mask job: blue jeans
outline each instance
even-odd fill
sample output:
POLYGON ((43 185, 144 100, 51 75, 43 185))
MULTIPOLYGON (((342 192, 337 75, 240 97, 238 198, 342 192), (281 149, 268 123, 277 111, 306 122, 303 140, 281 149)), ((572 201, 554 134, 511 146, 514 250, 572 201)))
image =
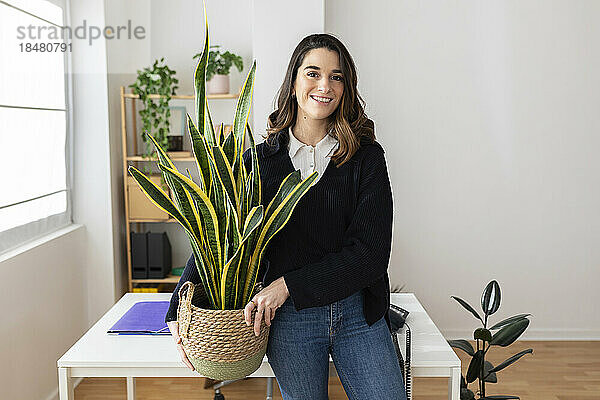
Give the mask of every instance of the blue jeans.
POLYGON ((271 325, 267 350, 267 357, 276 377, 284 400, 328 400, 329 355, 330 353, 344 389, 350 400, 380 399, 385 400, 406 400, 405 392, 401 372, 390 333, 384 317, 369 327, 365 320, 363 312, 363 292, 358 292, 346 298, 326 306, 315 307, 296 311, 290 297, 277 311, 271 325))

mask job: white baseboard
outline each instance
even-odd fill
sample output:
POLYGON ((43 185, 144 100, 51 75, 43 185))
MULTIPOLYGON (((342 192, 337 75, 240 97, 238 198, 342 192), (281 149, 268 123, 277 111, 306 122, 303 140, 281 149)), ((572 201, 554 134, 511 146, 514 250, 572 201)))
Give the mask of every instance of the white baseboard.
MULTIPOLYGON (((523 335, 517 340, 540 341, 600 341, 600 330, 588 329, 590 330, 582 329, 527 329, 523 335)), ((465 339, 472 340, 474 330, 477 326, 473 326, 473 330, 446 330, 442 331, 442 335, 448 340, 457 339, 465 339)))
MULTIPOLYGON (((58 393, 58 387, 56 387, 49 396, 47 396, 45 400, 59 400, 58 393)), ((83 379, 84 378, 74 378, 73 381, 73 387, 75 388, 80 384, 83 379)))

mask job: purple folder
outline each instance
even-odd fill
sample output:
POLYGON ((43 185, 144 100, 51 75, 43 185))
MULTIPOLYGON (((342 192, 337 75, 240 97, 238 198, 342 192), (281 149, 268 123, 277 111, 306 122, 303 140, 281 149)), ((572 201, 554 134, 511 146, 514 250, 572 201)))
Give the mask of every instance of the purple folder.
POLYGON ((135 303, 106 333, 115 334, 144 335, 170 335, 167 325, 164 321, 169 305, 169 301, 147 301, 135 303))

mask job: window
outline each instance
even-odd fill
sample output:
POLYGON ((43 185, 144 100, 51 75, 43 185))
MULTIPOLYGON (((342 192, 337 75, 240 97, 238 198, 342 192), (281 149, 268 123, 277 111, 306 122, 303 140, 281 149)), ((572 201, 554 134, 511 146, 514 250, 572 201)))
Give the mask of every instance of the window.
POLYGON ((0 169, 2 178, 0 182, 0 253, 26 242, 56 230, 71 223, 70 198, 70 156, 69 115, 67 103, 68 83, 68 52, 49 48, 47 43, 67 43, 60 35, 60 28, 64 26, 64 4, 43 0, 0 1, 0 80, 0 169), (59 32, 59 39, 49 39, 51 29, 59 32))

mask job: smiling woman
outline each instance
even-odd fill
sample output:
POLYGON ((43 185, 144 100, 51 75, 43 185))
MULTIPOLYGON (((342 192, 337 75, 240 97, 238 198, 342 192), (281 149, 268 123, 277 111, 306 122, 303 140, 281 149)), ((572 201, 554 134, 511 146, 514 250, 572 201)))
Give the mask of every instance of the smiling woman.
POLYGON ((258 319, 262 314, 271 325, 267 355, 277 379, 284 399, 308 398, 327 399, 328 354, 332 357, 349 399, 380 398, 406 399, 403 381, 391 339, 387 314, 389 306, 389 280, 387 274, 391 242, 392 214, 391 188, 382 147, 375 141, 373 124, 364 113, 363 101, 357 91, 357 74, 352 58, 343 44, 332 35, 316 34, 304 38, 293 52, 278 98, 278 109, 270 115, 267 140, 258 147, 260 170, 265 178, 262 189, 266 200, 272 197, 284 174, 290 169, 300 169, 303 175, 318 171, 319 180, 299 203, 288 224, 274 240, 265 257, 267 264, 263 282, 269 285, 246 306, 247 315, 256 306, 258 319))
MULTIPOLYGON (((373 124, 364 113, 364 102, 357 89, 357 75, 354 61, 345 46, 334 36, 325 34, 309 35, 299 43, 291 57, 284 80, 278 94, 277 110, 269 116, 268 142, 281 131, 293 127, 299 116, 311 126, 310 131, 317 127, 324 132, 334 131, 340 146, 331 158, 338 166, 348 161, 360 146, 360 140, 373 142, 375 138, 373 124)), ((295 137, 306 137, 306 131, 300 126, 296 126, 294 132, 295 137)))
MULTIPOLYGON (((304 119, 321 120, 327 117, 337 108, 344 91, 344 87, 342 71, 339 68, 339 58, 336 52, 323 48, 310 50, 305 56, 296 79, 292 95, 298 103, 299 107, 298 111, 300 118, 304 119)), ((307 136, 307 132, 296 130, 295 135, 300 139, 307 136)))
POLYGON ((366 117, 357 88, 357 74, 353 60, 344 45, 335 36, 317 33, 303 39, 293 53, 278 98, 279 109, 270 115, 267 141, 258 146, 261 175, 265 177, 262 187, 265 199, 270 199, 288 169, 300 169, 302 176, 318 171, 319 179, 299 203, 288 223, 274 240, 265 257, 268 263, 264 278, 267 287, 256 295, 246 307, 246 316, 256 307, 256 319, 263 317, 271 325, 267 354, 284 399, 327 399, 328 358, 330 354, 349 399, 381 398, 406 399, 401 372, 392 342, 387 311, 389 307, 389 280, 387 274, 391 243, 392 213, 391 187, 382 148, 374 139, 373 123, 366 117))
MULTIPOLYGON (((318 174, 318 178, 297 204, 285 226, 274 236, 265 252, 258 274, 262 279, 264 289, 253 296, 244 308, 245 324, 254 326, 254 334, 260 335, 262 321, 270 327, 266 353, 279 385, 283 399, 326 400, 330 354, 349 399, 376 398, 402 400, 406 398, 401 371, 390 333, 391 327, 388 312, 390 299, 388 270, 392 229, 392 194, 383 147, 375 141, 373 122, 366 117, 357 88, 357 76, 353 60, 343 44, 330 34, 315 34, 302 39, 293 53, 278 98, 278 108, 270 115, 266 141, 256 146, 257 165, 261 178, 261 203, 268 204, 280 194, 279 189, 289 173, 299 169, 302 177, 318 174)), ((176 293, 184 281, 201 282, 192 256, 174 293, 166 319, 174 332, 179 301, 176 293)), ((243 157, 246 170, 253 171, 252 158, 248 150, 243 157)))

